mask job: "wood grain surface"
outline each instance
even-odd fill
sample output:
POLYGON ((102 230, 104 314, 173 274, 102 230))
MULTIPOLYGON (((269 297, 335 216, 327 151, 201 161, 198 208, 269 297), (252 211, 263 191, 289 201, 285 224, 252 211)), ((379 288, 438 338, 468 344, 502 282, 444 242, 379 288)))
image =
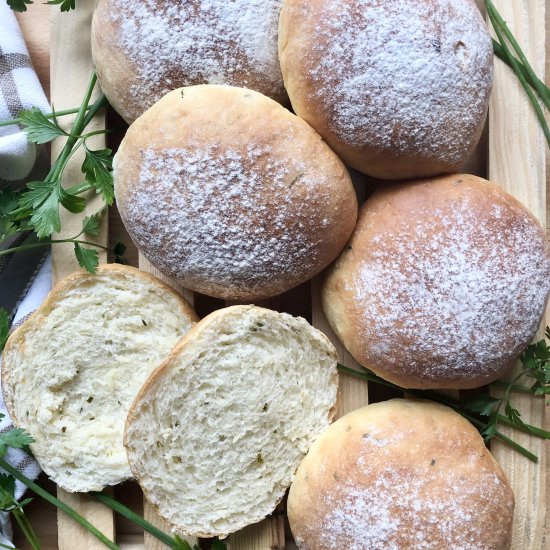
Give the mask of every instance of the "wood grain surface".
MULTIPOLYGON (((495 83, 490 103, 489 136, 489 178, 498 183, 526 205, 542 223, 546 224, 546 142, 534 112, 517 78, 501 61, 495 60, 495 83)), ((506 428, 501 430, 539 457, 539 464, 534 464, 495 439, 491 444, 491 451, 504 470, 512 486, 516 500, 512 548, 524 550, 537 550, 544 547, 546 512, 546 446, 543 440, 506 428)), ((507 22, 537 74, 544 75, 545 63, 545 0, 495 0, 496 7, 507 22)), ((544 419, 544 401, 527 396, 514 395, 514 404, 521 414, 524 421, 540 427, 544 419)), ((537 337, 543 337, 544 322, 537 337)), ((514 371, 521 369, 519 364, 514 371)))
MULTIPOLYGON (((496 61, 496 84, 491 106, 490 152, 483 140, 469 166, 469 171, 481 175, 487 174, 521 199, 542 219, 550 215, 550 196, 545 195, 548 172, 545 172, 546 149, 522 91, 508 69, 496 61)), ((543 459, 537 467, 503 447, 493 444, 493 450, 507 471, 516 492, 517 508, 513 550, 550 548, 550 536, 545 543, 545 518, 550 525, 550 511, 546 511, 546 500, 550 494, 549 475, 545 479, 544 472, 550 473, 550 463, 546 458, 550 443, 543 444, 535 439, 527 437, 525 443, 543 459)), ((544 74, 544 62, 549 75, 550 59, 544 53, 549 51, 550 36, 545 36, 545 22, 550 23, 550 12, 544 0, 497 0, 496 5, 512 27, 539 75, 544 74)), ((31 55, 41 80, 47 87, 48 73, 49 7, 35 2, 27 13, 19 15, 31 55)), ((56 511, 36 500, 30 505, 31 517, 46 550, 55 549, 55 526, 52 521, 56 511)), ((244 543, 236 536, 233 541, 243 550, 268 550, 280 536, 268 535, 268 528, 251 527, 244 543)), ((368 399, 368 389, 358 391, 358 395, 352 396, 354 382, 344 380, 339 396, 344 411, 368 399)), ((143 548, 143 538, 133 526, 126 527, 118 542, 126 550, 143 548)), ((318 279, 312 283, 312 318, 315 325, 330 334, 318 304, 318 279)), ((526 418, 536 423, 543 418, 542 406, 533 406, 529 401, 520 405, 526 418)), ((67 65, 57 62, 59 70, 55 78, 66 85, 69 81, 67 65)), ((120 221, 114 214, 110 214, 111 233, 119 234, 120 221)), ((53 18, 54 36, 58 34, 60 21, 66 24, 66 13, 59 19, 53 18)), ((349 365, 354 365, 350 357, 342 353, 341 361, 349 365)), ((550 410, 545 408, 546 426, 550 425, 550 410)), ((94 546, 72 544, 71 549, 90 548, 94 546)), ((286 550, 296 547, 287 541, 286 550)), ((76 103, 67 106, 77 106, 80 100, 75 96, 76 103)), ((78 2, 79 9, 87 2, 78 2)), ((483 6, 482 0, 477 0, 478 5, 483 6)), ((27 548, 22 541, 20 548, 27 548)), ((56 101, 56 108, 62 108, 56 101)))

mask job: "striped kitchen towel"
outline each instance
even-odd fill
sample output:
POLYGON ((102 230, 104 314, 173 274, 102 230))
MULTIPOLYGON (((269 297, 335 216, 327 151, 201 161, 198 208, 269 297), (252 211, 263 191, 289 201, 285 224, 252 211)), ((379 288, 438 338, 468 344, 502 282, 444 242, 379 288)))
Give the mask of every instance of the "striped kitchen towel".
MULTIPOLYGON (((14 13, 4 1, 0 1, 0 121, 15 119, 20 111, 35 106, 46 112, 50 111, 47 99, 32 66, 27 49, 14 13)), ((28 142, 26 135, 18 125, 0 126, 0 192, 4 189, 20 189, 26 182, 42 180, 49 169, 48 149, 43 146, 37 148, 34 144, 28 142)), ((17 306, 27 290, 34 274, 45 258, 45 249, 33 249, 20 254, 0 256, 0 307, 4 308, 13 316, 17 306)), ((15 235, 0 243, 0 251, 32 242, 34 236, 28 233, 15 235)))
MULTIPOLYGON (((36 106, 45 112, 51 111, 47 99, 32 66, 18 23, 12 11, 4 1, 0 0, 0 121, 15 119, 21 110, 36 106)), ((19 317, 38 306, 51 287, 51 273, 44 249, 39 248, 15 254, 0 255, 0 305, 14 316, 17 312, 19 317)), ((0 194, 5 189, 19 190, 28 182, 43 179, 49 170, 48 149, 28 142, 26 135, 18 125, 0 126, 0 194)), ((8 461, 32 479, 36 478, 40 471, 37 461, 20 450, 10 449, 7 456, 8 461)), ((35 237, 30 233, 14 235, 0 243, 0 251, 32 241, 35 237)), ((5 545, 12 535, 9 514, 0 512, 0 543, 5 545)), ((0 396, 0 413, 4 415, 0 422, 0 432, 5 432, 14 427, 0 396)), ((16 496, 20 499, 26 488, 17 481, 16 496)))

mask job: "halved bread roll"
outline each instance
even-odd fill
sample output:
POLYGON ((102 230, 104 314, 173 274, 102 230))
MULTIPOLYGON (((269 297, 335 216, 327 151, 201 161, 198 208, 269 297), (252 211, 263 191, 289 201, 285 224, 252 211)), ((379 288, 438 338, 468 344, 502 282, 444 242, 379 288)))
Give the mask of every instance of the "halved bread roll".
POLYGON ((123 429, 129 407, 147 377, 166 357, 177 342, 199 318, 183 299, 169 287, 150 275, 133 268, 114 264, 99 267, 96 276, 81 271, 69 275, 53 289, 41 307, 10 336, 3 354, 2 383, 7 407, 16 425, 26 429, 36 440, 31 449, 43 469, 60 487, 70 492, 101 490, 104 486, 117 484, 131 476, 122 441, 123 429))
POLYGON ((275 508, 293 479, 296 468, 314 440, 326 429, 333 418, 337 387, 336 351, 327 338, 303 319, 253 306, 233 306, 213 313, 196 325, 143 387, 130 410, 125 431, 125 443, 131 468, 151 504, 179 532, 203 537, 228 534, 261 520, 275 508))

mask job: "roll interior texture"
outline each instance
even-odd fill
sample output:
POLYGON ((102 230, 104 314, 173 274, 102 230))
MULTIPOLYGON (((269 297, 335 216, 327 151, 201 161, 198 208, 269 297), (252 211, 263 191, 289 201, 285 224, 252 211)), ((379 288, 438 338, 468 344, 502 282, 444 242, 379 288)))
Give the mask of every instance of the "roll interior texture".
POLYGON ((201 84, 226 84, 254 89, 282 103, 287 103, 288 99, 283 85, 277 50, 278 21, 282 0, 100 0, 94 15, 92 26, 92 52, 95 66, 103 90, 110 102, 129 124, 168 92, 180 87, 201 84))
POLYGON ((132 477, 123 445, 123 429, 129 407, 148 376, 167 356, 176 343, 199 319, 187 303, 169 287, 150 275, 130 267, 112 264, 99 267, 95 276, 82 271, 71 274, 55 286, 39 309, 10 336, 2 356, 2 387, 6 405, 15 424, 29 432, 36 441, 30 447, 43 470, 63 489, 70 492, 85 492, 116 484, 132 477))
POLYGON ((300 466, 290 490, 287 509, 291 529, 300 550, 359 550, 374 549, 457 550, 506 550, 510 549, 514 503, 514 496, 503 471, 487 449, 477 430, 457 413, 437 403, 396 399, 369 405, 346 415, 330 426, 314 444, 300 466))
POLYGON ((475 176, 457 174, 442 177, 392 185, 378 190, 362 207, 357 226, 349 244, 327 274, 322 291, 323 307, 332 328, 357 361, 387 380, 406 388, 471 388, 484 385, 502 376, 534 337, 544 314, 550 288, 550 255, 544 232, 538 221, 523 205, 496 185, 475 176))
POLYGON ((133 241, 154 266, 189 289, 220 298, 238 300, 256 300, 282 293, 313 277, 337 257, 351 234, 357 217, 357 200, 347 169, 310 126, 272 100, 254 91, 224 86, 205 85, 179 89, 169 93, 130 127, 115 157, 114 166, 115 193, 121 217, 133 241))
POLYGON ((131 468, 149 501, 177 532, 201 537, 222 536, 259 521, 272 511, 284 495, 294 476, 295 470, 312 443, 328 426, 333 417, 337 390, 336 351, 327 338, 303 319, 253 306, 233 306, 213 313, 202 320, 183 340, 159 369, 149 378, 130 410, 125 431, 125 443, 131 468))
POLYGON ((380 179, 416 178, 457 171, 472 153, 480 137, 486 116, 493 77, 493 56, 490 36, 474 0, 415 0, 404 2, 397 0, 285 0, 279 24, 279 54, 285 85, 295 112, 312 125, 349 166, 380 179))

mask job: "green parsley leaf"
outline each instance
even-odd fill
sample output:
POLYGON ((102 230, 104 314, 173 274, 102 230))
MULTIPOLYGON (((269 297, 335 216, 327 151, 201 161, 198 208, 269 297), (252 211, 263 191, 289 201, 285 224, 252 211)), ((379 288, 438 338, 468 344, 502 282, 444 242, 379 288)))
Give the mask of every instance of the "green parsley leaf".
POLYGON ((58 200, 69 212, 74 213, 78 213, 83 212, 86 206, 86 202, 84 198, 68 193, 62 186, 58 186, 58 200))
POLYGON ((27 4, 31 4, 34 2, 31 0, 7 0, 7 5, 13 10, 17 12, 23 12, 27 11, 27 4))
POLYGON ((100 232, 100 228, 99 215, 96 214, 91 216, 84 218, 83 223, 83 232, 88 235, 97 236, 100 232))
POLYGON ((74 243, 74 251, 78 262, 81 267, 87 270, 89 273, 94 274, 96 273, 96 269, 99 264, 99 258, 98 253, 96 250, 84 248, 78 243, 74 243))
POLYGON ((46 4, 55 5, 60 5, 60 8, 62 12, 66 12, 75 9, 75 0, 49 0, 46 4))
POLYGON ((28 191, 22 193, 19 198, 19 206, 22 208, 32 210, 39 207, 48 197, 52 193, 54 186, 51 182, 38 181, 28 182, 27 187, 28 191))
POLYGON ((227 545, 218 539, 217 539, 212 542, 212 546, 211 549, 214 550, 227 550, 227 545))
POLYGON ((34 440, 30 434, 26 433, 24 429, 20 428, 14 428, 7 432, 0 435, 0 456, 4 457, 9 447, 22 449, 27 447, 29 444, 34 442, 34 440))
POLYGON ((0 352, 4 349, 6 343, 9 336, 9 325, 10 317, 8 313, 4 308, 0 308, 0 352))
POLYGON ((47 118, 36 106, 30 109, 19 113, 19 118, 23 126, 23 130, 27 133, 29 141, 39 144, 47 143, 60 136, 67 136, 68 134, 55 123, 47 118))
POLYGON ((30 223, 34 228, 39 239, 43 238, 61 230, 61 224, 59 212, 59 206, 58 193, 52 191, 47 198, 39 207, 35 209, 30 219, 30 223))
POLYGON ((0 474, 0 510, 7 511, 11 511, 16 504, 15 499, 15 479, 13 476, 5 474, 0 474))
POLYGON ((12 190, 4 190, 0 192, 0 240, 3 240, 17 231, 17 227, 11 218, 11 214, 18 206, 17 196, 12 190))
POLYGON ((90 183, 96 190, 102 194, 107 204, 112 205, 114 198, 114 192, 112 172, 112 153, 111 149, 93 150, 88 149, 85 145, 86 156, 81 169, 85 176, 86 182, 90 183))
POLYGON ((496 407, 500 402, 500 399, 494 398, 489 395, 483 395, 466 402, 464 405, 464 409, 474 412, 476 412, 483 416, 491 416, 494 411, 496 407))

